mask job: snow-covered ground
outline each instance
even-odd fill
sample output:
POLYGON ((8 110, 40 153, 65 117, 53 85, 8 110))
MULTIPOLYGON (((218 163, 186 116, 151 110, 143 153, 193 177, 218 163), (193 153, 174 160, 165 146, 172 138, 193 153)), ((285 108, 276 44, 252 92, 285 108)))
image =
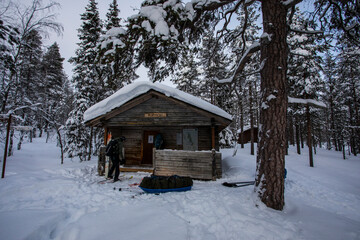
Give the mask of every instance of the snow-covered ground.
POLYGON ((95 157, 91 162, 79 163, 77 159, 65 159, 64 165, 60 165, 59 150, 54 143, 45 143, 45 139, 34 139, 32 143, 24 143, 21 151, 15 151, 14 156, 8 159, 5 179, 0 179, 0 239, 9 240, 19 239, 36 240, 56 239, 60 240, 139 239, 169 239, 173 240, 196 239, 212 240, 243 239, 318 239, 360 239, 360 157, 349 157, 343 161, 341 153, 319 149, 315 159, 315 168, 308 167, 307 150, 299 157, 292 148, 286 159, 287 176, 285 190, 286 205, 284 211, 276 211, 263 206, 255 207, 255 199, 252 186, 240 188, 228 188, 221 185, 222 182, 253 180, 255 171, 255 157, 250 155, 248 146, 244 149, 239 149, 236 157, 232 157, 233 150, 222 150, 223 158, 223 179, 216 181, 195 181, 192 191, 177 193, 167 193, 158 195, 142 194, 140 188, 128 186, 133 183, 139 183, 146 173, 126 173, 118 183, 97 184, 103 177, 97 176, 95 157), (128 189, 119 191, 120 187, 128 189))

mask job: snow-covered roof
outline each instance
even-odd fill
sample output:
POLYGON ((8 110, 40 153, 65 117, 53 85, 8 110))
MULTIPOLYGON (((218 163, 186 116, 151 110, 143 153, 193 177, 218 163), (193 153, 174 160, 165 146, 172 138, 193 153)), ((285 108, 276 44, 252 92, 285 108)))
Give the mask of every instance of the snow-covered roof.
POLYGON ((87 122, 112 111, 113 110, 121 106, 131 100, 151 90, 157 91, 165 95, 189 104, 196 107, 214 114, 229 120, 232 120, 232 116, 220 108, 192 95, 166 85, 159 83, 153 83, 149 81, 139 81, 128 85, 122 88, 112 95, 87 109, 84 114, 84 121, 87 122))

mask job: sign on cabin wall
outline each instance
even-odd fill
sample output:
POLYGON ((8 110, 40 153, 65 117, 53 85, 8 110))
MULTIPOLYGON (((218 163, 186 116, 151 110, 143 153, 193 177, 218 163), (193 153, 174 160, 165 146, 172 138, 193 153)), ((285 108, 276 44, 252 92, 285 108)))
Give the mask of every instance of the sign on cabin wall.
POLYGON ((194 128, 196 129, 183 129, 183 150, 187 150, 194 151, 198 150, 198 129, 194 128))
POLYGON ((166 118, 167 114, 165 113, 145 113, 144 116, 146 118, 166 118))

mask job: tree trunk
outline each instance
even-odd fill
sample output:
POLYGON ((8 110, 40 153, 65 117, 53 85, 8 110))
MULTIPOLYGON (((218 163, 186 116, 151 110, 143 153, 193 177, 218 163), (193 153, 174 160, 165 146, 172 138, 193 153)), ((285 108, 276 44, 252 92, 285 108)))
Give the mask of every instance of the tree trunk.
POLYGON ((254 155, 254 122, 253 105, 253 98, 252 85, 250 81, 249 86, 249 101, 250 109, 249 107, 250 117, 250 124, 251 130, 250 128, 251 140, 251 155, 254 155))
POLYGON ((282 210, 284 205, 284 181, 285 159, 285 152, 286 138, 285 133, 286 129, 287 95, 286 87, 287 55, 288 51, 286 38, 287 34, 287 26, 286 22, 287 10, 282 1, 278 0, 262 0, 263 26, 264 32, 269 35, 269 39, 263 38, 261 46, 261 61, 265 64, 261 71, 261 107, 259 129, 259 136, 256 179, 255 190, 263 203, 269 207, 278 210, 282 210), (267 44, 264 40, 270 40, 267 44))
POLYGON ((304 143, 303 130, 303 126, 304 125, 300 124, 300 136, 301 146, 302 150, 304 147, 304 143))
POLYGON ((240 130, 241 130, 240 134, 241 148, 244 148, 244 132, 243 134, 244 128, 244 117, 243 113, 244 115, 243 102, 243 96, 242 98, 243 94, 242 88, 240 85, 240 94, 238 94, 239 105, 240 109, 240 130))
POLYGON ((296 123, 295 128, 296 126, 295 130, 296 128, 296 138, 297 152, 300 156, 301 152, 300 139, 300 127, 298 123, 296 123))
POLYGON ((9 148, 8 149, 8 156, 12 156, 13 154, 13 140, 14 134, 14 130, 13 128, 10 132, 9 148))
POLYGON ((310 167, 313 167, 313 159, 312 142, 311 124, 310 109, 309 105, 308 103, 306 107, 307 125, 307 143, 309 151, 309 161, 310 167))
POLYGON ((89 146, 88 159, 86 160, 90 161, 91 159, 92 151, 92 147, 93 133, 93 127, 91 127, 90 130, 90 135, 89 146))
POLYGON ((18 142, 17 146, 17 150, 21 150, 21 148, 24 136, 24 132, 22 131, 20 131, 19 141, 18 142))
POLYGON ((57 127, 56 130, 58 136, 58 140, 61 152, 61 164, 63 164, 64 160, 64 154, 63 145, 60 129, 60 127, 57 127))
POLYGON ((289 114, 288 119, 289 120, 288 127, 288 138, 287 138, 289 142, 289 144, 295 146, 294 135, 294 127, 293 118, 293 114, 289 114))

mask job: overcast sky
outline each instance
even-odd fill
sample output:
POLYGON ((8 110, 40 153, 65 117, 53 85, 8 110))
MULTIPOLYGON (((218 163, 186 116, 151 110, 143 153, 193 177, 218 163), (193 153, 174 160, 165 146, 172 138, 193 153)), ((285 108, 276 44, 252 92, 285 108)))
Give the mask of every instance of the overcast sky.
MULTIPOLYGON (((65 58, 64 65, 64 69, 70 79, 72 75, 72 65, 68 61, 69 57, 75 56, 75 50, 79 47, 75 44, 79 42, 77 29, 79 29, 82 23, 80 15, 85 12, 85 8, 88 4, 90 0, 57 0, 57 2, 61 4, 61 8, 56 10, 58 13, 57 21, 63 25, 64 29, 62 37, 52 33, 49 39, 44 39, 44 44, 49 46, 56 41, 59 44, 61 56, 65 58)), ((136 9, 139 9, 141 4, 144 0, 118 0, 118 7, 120 11, 120 18, 126 18, 137 13, 136 9)), ((109 6, 112 0, 97 0, 100 16, 102 20, 106 20, 106 13, 108 12, 109 6)), ((139 70, 138 74, 147 76, 144 74, 144 70, 139 70)))

